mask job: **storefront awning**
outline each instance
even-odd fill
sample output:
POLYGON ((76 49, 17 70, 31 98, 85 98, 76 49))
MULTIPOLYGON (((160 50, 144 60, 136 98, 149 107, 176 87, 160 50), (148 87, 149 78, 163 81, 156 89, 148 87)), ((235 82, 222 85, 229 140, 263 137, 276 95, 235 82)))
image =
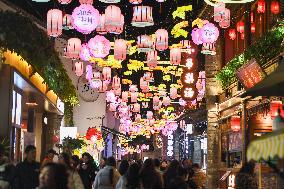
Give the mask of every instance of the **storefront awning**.
POLYGON ((247 151, 247 156, 248 160, 261 160, 259 159, 267 160, 270 158, 278 157, 282 159, 283 157, 284 159, 284 130, 281 130, 281 131, 274 133, 268 134, 264 136, 259 139, 252 142, 250 144, 247 151))

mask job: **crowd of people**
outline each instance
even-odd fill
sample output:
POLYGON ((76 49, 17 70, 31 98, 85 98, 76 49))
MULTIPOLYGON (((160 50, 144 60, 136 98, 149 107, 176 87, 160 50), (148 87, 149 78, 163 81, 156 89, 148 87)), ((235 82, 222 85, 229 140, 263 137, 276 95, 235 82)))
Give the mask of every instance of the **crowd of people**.
POLYGON ((36 150, 35 146, 30 145, 25 148, 25 157, 24 161, 19 163, 15 166, 9 162, 9 159, 4 154, 4 148, 0 144, 0 189, 88 189, 201 189, 205 188, 206 179, 206 175, 200 168, 198 164, 192 164, 191 160, 185 159, 181 162, 176 160, 168 161, 161 161, 158 159, 146 159, 144 162, 140 161, 128 160, 116 161, 115 157, 103 158, 97 167, 92 157, 89 153, 83 153, 81 159, 76 155, 70 156, 66 153, 57 154, 54 150, 49 150, 46 157, 41 164, 36 161, 36 150), (58 155, 58 161, 53 161, 55 155, 58 155))

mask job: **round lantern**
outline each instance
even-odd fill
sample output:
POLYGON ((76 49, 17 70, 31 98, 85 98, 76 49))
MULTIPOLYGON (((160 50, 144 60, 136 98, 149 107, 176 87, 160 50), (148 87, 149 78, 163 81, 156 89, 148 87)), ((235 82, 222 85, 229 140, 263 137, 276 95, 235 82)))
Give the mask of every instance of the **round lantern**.
POLYGON ((132 92, 130 93, 131 101, 133 103, 137 102, 138 92, 132 92))
POLYGON ((271 3, 271 7, 270 5, 271 9, 271 12, 274 14, 279 14, 280 10, 280 6, 278 1, 277 0, 273 0, 271 3))
POLYGON ((255 33, 256 30, 255 23, 251 23, 251 33, 255 33))
POLYGON ((91 55, 88 47, 87 44, 82 44, 79 56, 81 60, 85 61, 89 61, 91 57, 91 55))
POLYGON ((57 37, 62 34, 63 18, 62 11, 58 9, 52 9, 47 12, 47 31, 48 35, 53 37, 57 37))
POLYGON ((103 35, 108 33, 107 32, 105 26, 105 14, 101 14, 100 16, 100 20, 99 24, 96 28, 96 30, 99 34, 103 35))
POLYGON ((153 79, 153 73, 151 72, 145 72, 143 78, 144 76, 144 78, 147 82, 151 82, 153 79))
POLYGON ((171 88, 170 89, 170 98, 172 99, 176 99, 178 94, 177 92, 177 88, 173 87, 171 88))
POLYGON ((135 6, 133 9, 133 16, 131 24, 134 26, 139 27, 153 26, 154 24, 152 13, 152 7, 148 6, 135 6))
POLYGON ((91 65, 87 65, 86 68, 86 79, 89 80, 93 78, 92 67, 91 65))
POLYGON ((235 29, 230 29, 228 33, 229 37, 231 40, 235 40, 236 38, 236 33, 235 29))
POLYGON ((257 12, 260 13, 265 13, 265 0, 258 0, 257 5, 257 12))
POLYGON ((237 31, 240 33, 244 33, 244 22, 243 21, 239 21, 238 23, 237 21, 237 31))
POLYGON ((154 48, 154 43, 151 36, 145 35, 140 35, 142 36, 138 36, 137 41, 137 50, 141 52, 145 52, 152 51, 154 48))
POLYGON ((93 0, 79 0, 80 4, 88 4, 92 5, 93 4, 93 0))
POLYGON ((282 101, 278 101, 274 100, 275 101, 271 101, 270 104, 270 111, 271 117, 272 119, 279 114, 278 111, 281 110, 282 110, 282 101))
POLYGON ((202 41, 199 32, 200 34, 199 30, 200 31, 198 28, 194 28, 192 31, 191 35, 192 37, 192 41, 197 45, 199 45, 203 43, 202 41))
POLYGON ((122 97, 121 98, 123 102, 128 102, 128 92, 127 91, 123 91, 122 93, 122 97))
POLYGON ((220 2, 215 6, 214 7, 214 21, 217 22, 221 22, 223 18, 223 16, 225 9, 225 3, 220 2))
POLYGON ((163 51, 167 49, 168 47, 168 34, 167 30, 163 29, 158 29, 155 33, 156 39, 155 44, 155 48, 160 51, 163 51))
POLYGON ((106 37, 100 35, 96 35, 95 37, 90 39, 88 43, 88 47, 90 51, 91 54, 96 58, 102 58, 106 57, 109 53, 111 47, 110 42, 110 41, 105 38, 106 37))
POLYGON ((73 29, 72 22, 72 16, 69 14, 65 14, 63 18, 63 23, 62 28, 65 30, 73 29))
POLYGON ((89 34, 96 29, 100 22, 100 15, 98 10, 94 8, 91 4, 81 4, 80 6, 75 8, 72 13, 73 21, 73 27, 78 31, 84 34, 89 34))
POLYGON ((72 0, 59 0, 57 1, 61 4, 68 4, 72 2, 72 0))
POLYGON ((143 93, 148 93, 150 90, 149 86, 144 86, 146 87, 141 88, 143 93))
POLYGON ((70 38, 69 40, 68 38, 66 52, 65 54, 68 58, 75 59, 79 58, 79 56, 81 49, 81 40, 78 38, 70 38))
POLYGON ((230 10, 229 9, 225 9, 223 19, 219 22, 219 26, 222 28, 228 28, 230 25, 230 10))
POLYGON ((127 49, 127 45, 126 41, 122 39, 117 39, 119 40, 115 40, 114 47, 114 58, 117 60, 124 60, 126 59, 127 49))
POLYGON ((170 63, 174 65, 179 65, 181 61, 181 49, 179 48, 174 48, 170 49, 170 63))
POLYGON ((82 75, 84 70, 83 69, 83 62, 75 62, 74 66, 75 74, 79 77, 82 75))
POLYGON ((200 37, 202 42, 205 43, 214 43, 218 38, 219 34, 219 30, 215 25, 211 23, 208 23, 206 24, 201 28, 199 34, 200 32, 200 37))
POLYGON ((111 79, 111 68, 109 67, 104 67, 102 72, 103 80, 106 81, 106 80, 110 81, 111 79))
POLYGON ((114 76, 112 82, 112 88, 115 89, 120 88, 121 84, 120 86, 120 78, 118 76, 114 76))
POLYGON ((105 27, 106 31, 110 32, 111 33, 116 33, 118 30, 119 27, 119 30, 124 23, 124 17, 121 13, 121 11, 119 7, 112 5, 111 5, 107 7, 105 11, 105 27))
POLYGON ((164 96, 163 99, 163 105, 166 106, 170 105, 171 104, 171 100, 168 96, 164 96))
POLYGON ((133 104, 132 112, 138 113, 139 111, 140 113, 140 104, 138 103, 134 103, 136 104, 133 104))
POLYGON ((231 130, 235 132, 236 132, 240 131, 241 125, 240 124, 241 120, 240 116, 232 116, 231 119, 230 124, 231 122, 231 130))
POLYGON ((133 4, 137 5, 138 4, 142 3, 142 0, 129 0, 130 3, 133 4))
POLYGON ((149 68, 155 68, 157 65, 157 51, 150 51, 148 52, 147 53, 147 64, 149 68))

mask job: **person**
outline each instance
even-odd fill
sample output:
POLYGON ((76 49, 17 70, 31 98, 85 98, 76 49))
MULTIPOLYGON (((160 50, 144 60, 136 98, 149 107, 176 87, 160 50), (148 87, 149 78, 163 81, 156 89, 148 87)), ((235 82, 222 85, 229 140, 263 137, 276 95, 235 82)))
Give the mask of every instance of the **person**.
POLYGON ((13 165, 9 162, 9 160, 5 155, 5 148, 1 143, 0 146, 0 188, 3 189, 7 189, 11 187, 13 182, 14 173, 14 169, 15 169, 13 165))
POLYGON ((76 155, 72 155, 70 160, 70 164, 71 168, 78 171, 80 164, 80 160, 78 156, 76 155))
POLYGON ((98 172, 98 173, 93 184, 93 188, 96 189, 114 189, 117 184, 119 179, 120 179, 120 175, 116 168, 116 161, 114 157, 108 157, 106 161, 106 166, 98 172))
POLYGON ((38 162, 36 162, 36 147, 32 145, 28 145, 25 149, 25 157, 24 161, 17 164, 15 171, 14 187, 12 188, 19 189, 34 189, 39 186, 39 179, 40 163, 38 162))
POLYGON ((127 160, 122 160, 119 166, 119 169, 118 170, 121 176, 123 176, 127 171, 129 167, 129 164, 127 160))
POLYGON ((92 184, 95 179, 96 175, 96 169, 93 158, 92 157, 89 153, 86 152, 82 154, 82 161, 80 165, 79 164, 79 168, 78 172, 82 180, 83 184, 85 188, 86 189, 90 189, 92 188, 92 184))
POLYGON ((197 187, 202 188, 204 188, 206 183, 206 176, 205 174, 201 169, 199 165, 200 164, 195 163, 192 167, 194 171, 194 175, 193 179, 197 186, 197 187))
POLYGON ((175 179, 175 176, 176 178, 178 172, 179 162, 177 160, 173 160, 170 164, 167 170, 164 174, 164 188, 167 189, 168 189, 168 186, 173 179, 175 179))
POLYGON ((166 173, 165 172, 167 169, 168 165, 166 160, 163 160, 161 163, 160 169, 162 173, 166 173))
POLYGON ((102 158, 101 159, 99 165, 99 169, 103 169, 105 167, 106 163, 106 158, 104 157, 102 158))
POLYGON ((161 170, 160 169, 160 164, 161 164, 159 159, 155 158, 157 159, 152 160, 154 161, 155 170, 159 173, 160 178, 162 182, 162 187, 164 185, 163 180, 163 174, 161 170))
POLYGON ((188 171, 188 182, 187 180, 188 188, 191 189, 198 189, 198 187, 194 180, 194 170, 191 168, 189 168, 188 171))
POLYGON ((84 186, 80 177, 76 169, 72 168, 71 165, 70 158, 68 154, 64 152, 60 154, 59 155, 58 161, 60 165, 61 164, 65 166, 68 172, 69 177, 68 178, 68 188, 71 189, 84 189, 84 186))
POLYGON ((65 166, 61 164, 51 163, 46 163, 41 170, 39 178, 39 183, 40 181, 39 187, 36 189, 69 189, 68 186, 68 175, 67 171, 66 166, 65 166))
POLYGON ((140 173, 141 183, 141 187, 144 189, 162 189, 163 187, 161 178, 159 174, 155 169, 154 163, 152 159, 150 158, 146 160, 145 161, 143 165, 140 173))
POLYGON ((41 166, 42 168, 45 164, 53 162, 55 154, 56 155, 58 155, 55 150, 51 149, 47 151, 47 154, 42 163, 41 166))
POLYGON ((182 162, 182 166, 187 169, 191 168, 192 166, 192 161, 188 159, 184 159, 182 162))
POLYGON ((178 172, 177 177, 171 180, 168 186, 169 189, 186 189, 188 188, 187 184, 188 176, 188 170, 185 168, 180 166, 178 169, 178 172))
POLYGON ((139 177, 139 165, 136 163, 132 163, 127 171, 125 175, 121 176, 117 184, 115 189, 139 189, 140 178, 139 177))
POLYGON ((255 163, 253 162, 247 162, 249 163, 245 163, 237 174, 236 177, 236 189, 248 189, 246 188, 253 189, 257 189, 258 187, 257 180, 256 182, 254 173, 255 163))

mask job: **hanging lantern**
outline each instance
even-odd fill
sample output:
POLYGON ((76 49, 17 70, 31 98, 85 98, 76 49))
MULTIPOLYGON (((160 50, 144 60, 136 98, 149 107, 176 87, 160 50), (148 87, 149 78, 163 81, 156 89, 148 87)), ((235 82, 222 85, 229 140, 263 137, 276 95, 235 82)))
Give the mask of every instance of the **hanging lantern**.
POLYGON ((63 18, 62 11, 58 9, 52 9, 47 12, 47 32, 49 36, 56 37, 60 36, 62 33, 63 18))
POLYGON ((109 111, 114 112, 116 112, 117 105, 114 103, 110 103, 109 106, 109 111))
POLYGON ((117 39, 119 40, 115 40, 114 47, 114 58, 117 60, 124 60, 126 59, 127 49, 127 45, 126 41, 122 39, 117 39))
POLYGON ((166 106, 170 105, 171 104, 171 100, 168 96, 164 96, 163 99, 163 105, 166 106))
POLYGON ((256 30, 255 23, 251 23, 251 33, 255 33, 256 30))
POLYGON ((154 24, 152 13, 152 7, 148 6, 135 6, 133 9, 133 16, 131 24, 136 27, 140 27, 153 26, 154 24))
POLYGON ((88 4, 92 5, 93 4, 93 0, 79 0, 80 4, 88 4))
POLYGON ((211 23, 208 23, 206 24, 201 28, 199 32, 201 40, 204 43, 214 43, 218 38, 219 34, 219 30, 215 25, 211 23))
POLYGON ((114 92, 116 96, 120 96, 121 94, 121 85, 119 85, 115 90, 114 88, 114 92))
POLYGON ((236 132, 240 131, 241 125, 240 124, 241 120, 240 116, 232 116, 231 119, 230 124, 231 122, 231 130, 235 132, 236 132))
POLYGON ((114 76, 112 82, 112 87, 113 89, 117 89, 120 88, 121 84, 120 83, 120 78, 118 76, 114 76))
POLYGON ((279 14, 280 10, 280 6, 278 1, 277 0, 273 0, 271 3, 271 7, 270 5, 271 9, 271 12, 274 14, 279 14))
POLYGON ((203 54, 216 55, 216 52, 215 43, 203 43, 202 49, 201 52, 203 54))
POLYGON ((153 112, 151 111, 147 111, 146 115, 147 117, 147 119, 152 119, 153 117, 153 112))
POLYGON ((68 38, 66 51, 65 53, 66 57, 73 59, 75 59, 79 58, 80 53, 81 49, 81 40, 78 38, 70 38, 69 40, 68 38))
POLYGON ((137 40, 136 44, 137 42, 137 50, 141 52, 145 52, 152 51, 154 48, 154 43, 151 36, 145 35, 140 35, 142 36, 138 36, 137 40))
POLYGON ((123 102, 128 102, 128 92, 127 91, 123 91, 122 93, 122 97, 121 98, 123 102))
POLYGON ((99 0, 100 2, 109 3, 119 3, 121 1, 119 0, 99 0))
POLYGON ((59 0, 57 1, 61 4, 68 4, 72 2, 72 0, 59 0))
POLYGON ((153 79, 153 72, 145 72, 143 78, 144 76, 144 78, 147 82, 151 82, 153 79))
POLYGON ((104 67, 102 71, 102 76, 104 81, 108 80, 109 82, 111 79, 111 68, 109 67, 104 67))
POLYGON ((150 90, 149 86, 144 86, 146 87, 141 88, 143 93, 148 93, 150 90))
POLYGON ((278 101, 274 100, 270 102, 270 114, 272 119, 278 115, 278 111, 280 110, 281 112, 282 108, 282 101, 278 101))
POLYGON ((100 20, 99 24, 96 28, 96 30, 99 34, 103 35, 108 33, 107 32, 105 26, 105 14, 101 14, 100 16, 100 20))
POLYGON ((222 20, 219 22, 219 26, 222 28, 228 28, 230 25, 230 10, 226 8, 224 11, 224 15, 222 20))
POLYGON ((200 36, 200 31, 199 33, 200 29, 196 28, 195 27, 192 31, 191 35, 192 37, 192 41, 197 45, 199 45, 203 43, 200 36))
POLYGON ((242 32, 241 35, 240 35, 242 40, 244 40, 245 36, 244 32, 243 34, 242 32))
POLYGON ((88 80, 92 79, 93 75, 92 70, 92 66, 91 65, 87 65, 86 68, 86 79, 88 80))
POLYGON ((178 94, 177 92, 177 88, 173 87, 171 88, 170 89, 170 98, 172 99, 176 99, 178 94))
POLYGON ((145 79, 144 81, 144 77, 141 77, 140 80, 140 87, 142 90, 148 87, 148 83, 145 79))
POLYGON ((156 38, 155 45, 156 47, 155 48, 160 51, 163 51, 167 49, 168 47, 168 34, 167 30, 163 29, 158 29, 155 33, 156 38))
POLYGON ((88 47, 90 51, 91 54, 96 58, 102 58, 106 57, 109 53, 111 47, 110 42, 110 41, 105 38, 106 37, 100 35, 96 35, 95 37, 90 39, 88 43, 88 47))
POLYGON ((140 122, 141 118, 141 114, 136 114, 135 116, 135 120, 136 122, 140 122))
POLYGON ((111 31, 108 32, 110 33, 117 34, 121 34, 123 32, 124 26, 124 17, 121 13, 120 18, 121 20, 119 24, 111 31))
POLYGON ((114 33, 115 31, 115 33, 119 32, 117 31, 118 29, 116 28, 121 28, 121 24, 123 27, 124 23, 124 17, 121 13, 121 11, 119 7, 112 5, 111 5, 107 7, 105 11, 105 28, 107 32, 114 33))
POLYGON ((129 0, 129 3, 136 5, 142 3, 142 0, 129 0))
POLYGON ((181 120, 179 124, 181 129, 184 131, 185 131, 185 127, 186 125, 185 120, 181 120))
POLYGON ((226 3, 220 2, 215 6, 214 7, 214 21, 217 22, 221 22, 223 18, 223 16, 225 9, 225 4, 226 3))
POLYGON ((133 104, 132 112, 138 113, 139 111, 140 113, 140 104, 138 103, 134 103, 136 104, 133 104))
POLYGON ((153 50, 155 51, 151 51, 147 52, 147 64, 149 68, 155 68, 157 65, 157 51, 153 50))
POLYGON ((102 81, 102 83, 99 89, 99 92, 102 93, 106 92, 108 87, 108 83, 106 81, 102 81))
POLYGON ((257 12, 261 14, 261 13, 265 13, 265 0, 258 0, 257 5, 257 12))
POLYGON ((69 14, 65 14, 63 18, 62 28, 65 30, 73 29, 72 22, 72 16, 69 14))
POLYGON ((159 103, 160 101, 158 96, 154 96, 153 99, 153 105, 155 105, 155 106, 159 105, 159 103))
POLYGON ((244 33, 244 22, 243 21, 239 21, 238 23, 237 21, 237 31, 240 33, 244 33))
POLYGON ((233 40, 237 39, 236 38, 236 33, 235 29, 230 29, 228 34, 230 39, 233 40))
POLYGON ((75 62, 74 66, 75 74, 79 77, 82 75, 84 70, 83 69, 83 62, 75 62))
POLYGON ((250 17, 250 22, 253 23, 254 23, 254 12, 251 12, 250 17))
POLYGON ((111 91, 107 91, 106 94, 106 101, 109 102, 115 102, 116 100, 116 95, 115 97, 114 91, 110 90, 111 91))
POLYGON ((138 92, 131 92, 130 94, 131 102, 133 103, 137 102, 138 92))
POLYGON ((129 91, 133 93, 138 91, 138 89, 136 85, 130 85, 129 87, 129 91))
POLYGON ((87 44, 82 44, 79 56, 81 60, 85 61, 89 61, 91 57, 91 55, 88 47, 87 44))
POLYGON ((90 81, 89 79, 90 87, 96 89, 100 88, 101 84, 102 86, 102 81, 98 79, 92 78, 90 81))
POLYGON ((181 49, 179 48, 174 48, 170 49, 170 63, 174 65, 179 65, 181 61, 181 49))

